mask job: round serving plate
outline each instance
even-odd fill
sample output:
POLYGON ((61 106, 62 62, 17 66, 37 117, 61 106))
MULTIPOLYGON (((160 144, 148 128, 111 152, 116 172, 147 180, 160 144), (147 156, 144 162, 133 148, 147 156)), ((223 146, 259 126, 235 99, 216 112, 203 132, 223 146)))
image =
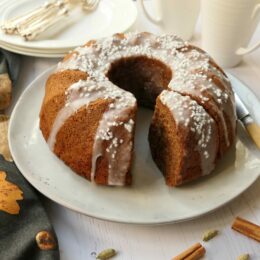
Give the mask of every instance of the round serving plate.
POLYGON ((18 50, 19 50, 30 53, 36 53, 53 54, 62 53, 64 54, 74 49, 49 49, 31 48, 27 48, 19 46, 18 46, 4 42, 0 40, 0 46, 12 48, 18 50))
MULTIPOLYGON (((104 37, 111 35, 118 32, 123 32, 130 28, 136 20, 137 14, 136 7, 132 0, 101 0, 96 10, 91 12, 84 12, 79 5, 71 11, 68 17, 64 18, 63 21, 57 24, 51 29, 45 32, 35 40, 31 41, 26 41, 19 36, 6 34, 2 31, 0 31, 0 37, 1 41, 12 45, 30 49, 36 48, 37 49, 71 49, 84 44, 90 39, 104 37)), ((36 8, 43 4, 47 0, 40 0, 36 1, 30 0, 21 0, 17 1, 11 0, 0 5, 0 12, 1 14, 0 23, 3 23, 4 21, 27 12, 36 8)))
POLYGON ((37 50, 29 49, 21 47, 17 47, 13 45, 6 44, 0 41, 0 48, 2 48, 9 51, 20 54, 34 57, 53 58, 58 58, 63 57, 70 51, 59 52, 55 51, 41 50, 37 50))
MULTIPOLYGON (((10 119, 9 136, 10 149, 17 166, 28 181, 43 194, 54 201, 64 206, 92 217, 124 223, 145 224, 162 224, 180 222, 198 217, 217 209, 235 198, 249 187, 258 178, 260 171, 260 160, 259 154, 241 126, 238 127, 238 138, 235 146, 218 165, 214 173, 182 187, 172 188, 166 186, 162 175, 152 160, 147 137, 152 111, 140 108, 138 113, 135 146, 135 156, 132 167, 133 185, 129 187, 110 187, 98 186, 77 175, 50 151, 39 129, 39 113, 44 94, 44 86, 47 78, 54 71, 54 67, 45 72, 33 81, 24 92, 17 103, 10 119)), ((230 75, 233 86, 241 96, 256 120, 260 123, 260 114, 253 113, 253 111, 260 111, 260 104, 256 97, 246 86, 233 76, 230 75)))

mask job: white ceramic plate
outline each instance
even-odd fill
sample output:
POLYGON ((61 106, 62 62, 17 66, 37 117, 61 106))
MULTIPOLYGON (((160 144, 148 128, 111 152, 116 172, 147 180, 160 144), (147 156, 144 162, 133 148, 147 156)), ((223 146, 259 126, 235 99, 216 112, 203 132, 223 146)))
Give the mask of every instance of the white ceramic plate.
POLYGON ((21 47, 17 47, 13 45, 6 44, 0 41, 0 47, 6 50, 16 53, 20 54, 34 57, 53 58, 57 58, 64 57, 66 53, 70 52, 68 51, 60 52, 60 50, 56 51, 46 51, 46 49, 42 50, 38 50, 34 51, 33 49, 29 49, 21 47))
POLYGON ((69 48, 61 49, 47 49, 31 48, 27 48, 15 45, 10 44, 2 41, 0 39, 0 46, 7 47, 14 49, 15 49, 30 53, 39 53, 50 54, 63 53, 67 53, 71 50, 74 50, 69 48))
MULTIPOLYGON (((137 15, 137 11, 135 5, 132 0, 101 0, 96 10, 92 12, 88 13, 81 10, 80 5, 72 11, 68 18, 66 18, 60 23, 54 26, 53 29, 49 30, 41 35, 37 40, 31 41, 25 41, 20 37, 13 35, 7 35, 0 31, 0 38, 3 42, 17 46, 32 49, 30 48, 47 49, 56 49, 73 48, 83 44, 90 39, 109 36, 110 35, 119 32, 123 32, 132 26, 136 19, 137 15)), ((1 14, 0 23, 17 15, 30 11, 44 3, 46 0, 40 0, 36 1, 30 0, 11 0, 0 5, 0 12, 1 14)))
MULTIPOLYGON (((214 210, 232 200, 244 191, 258 178, 260 171, 260 161, 257 157, 253 144, 247 138, 241 127, 239 127, 239 138, 234 149, 221 161, 213 174, 192 183, 179 188, 170 188, 165 185, 163 177, 155 165, 151 157, 147 140, 147 134, 152 112, 145 109, 140 109, 138 116, 135 152, 136 154, 133 166, 134 184, 130 187, 101 187, 87 181, 74 173, 50 151, 39 130, 39 112, 44 93, 44 87, 46 79, 53 69, 45 72, 30 84, 17 103, 11 117, 9 132, 10 148, 15 161, 25 178, 37 189, 46 196, 58 203, 81 213, 102 219, 126 223, 145 224, 154 224, 171 223, 195 218, 214 210)), ((260 105, 254 94, 243 84, 231 75, 232 83, 256 119, 260 122, 260 114, 256 115, 253 111, 260 111, 260 105)))

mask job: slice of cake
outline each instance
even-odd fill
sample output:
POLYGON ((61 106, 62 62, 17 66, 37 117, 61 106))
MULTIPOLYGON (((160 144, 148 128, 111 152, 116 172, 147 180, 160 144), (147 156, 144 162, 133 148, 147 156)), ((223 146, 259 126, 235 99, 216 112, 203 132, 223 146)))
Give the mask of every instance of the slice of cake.
POLYGON ((168 186, 176 186, 210 173, 214 169, 218 150, 218 133, 216 123, 206 111, 195 101, 188 96, 183 96, 177 92, 169 91, 163 91, 157 99, 155 110, 149 132, 149 141, 153 158, 157 165, 164 175, 168 186))

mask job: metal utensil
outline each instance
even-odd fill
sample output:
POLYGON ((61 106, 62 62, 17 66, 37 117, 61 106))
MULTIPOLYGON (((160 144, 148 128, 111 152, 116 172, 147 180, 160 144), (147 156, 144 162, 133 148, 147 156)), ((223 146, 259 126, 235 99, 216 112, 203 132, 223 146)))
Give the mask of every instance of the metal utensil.
POLYGON ((47 8, 47 10, 39 17, 37 17, 33 20, 18 26, 18 33, 26 40, 31 40, 35 38, 41 33, 45 31, 52 26, 58 22, 63 19, 63 17, 68 15, 69 11, 69 6, 65 3, 61 1, 58 1, 58 2, 54 4, 52 8, 47 8))
POLYGON ((245 105, 238 95, 235 93, 236 110, 238 119, 242 122, 250 136, 253 140, 259 149, 260 149, 260 126, 255 122, 254 121, 245 105))
POLYGON ((82 8, 87 11, 91 11, 95 10, 98 5, 100 1, 101 0, 83 0, 81 1, 82 5, 82 8))
POLYGON ((68 14, 69 10, 69 6, 67 2, 62 0, 57 1, 50 1, 45 3, 41 6, 25 14, 16 17, 6 21, 2 24, 1 28, 5 33, 10 34, 15 34, 20 35, 26 40, 32 40, 41 33, 57 22, 63 17, 68 14))
POLYGON ((51 0, 45 3, 41 6, 25 14, 16 17, 6 21, 2 24, 1 28, 5 33, 10 34, 16 34, 22 36, 26 40, 32 40, 36 38, 40 34, 45 31, 52 26, 60 21, 63 17, 67 16, 72 9, 76 6, 81 3, 83 10, 91 11, 95 10, 100 0, 51 0))

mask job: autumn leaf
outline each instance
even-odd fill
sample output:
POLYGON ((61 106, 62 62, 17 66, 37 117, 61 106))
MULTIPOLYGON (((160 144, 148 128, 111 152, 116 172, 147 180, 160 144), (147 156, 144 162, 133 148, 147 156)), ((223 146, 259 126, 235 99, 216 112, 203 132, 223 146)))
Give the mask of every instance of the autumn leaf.
POLYGON ((10 214, 19 214, 20 208, 19 203, 18 205, 17 200, 23 200, 23 195, 22 197, 23 192, 19 189, 19 187, 12 183, 7 181, 6 178, 6 173, 2 171, 0 171, 0 210, 4 211, 10 214))

